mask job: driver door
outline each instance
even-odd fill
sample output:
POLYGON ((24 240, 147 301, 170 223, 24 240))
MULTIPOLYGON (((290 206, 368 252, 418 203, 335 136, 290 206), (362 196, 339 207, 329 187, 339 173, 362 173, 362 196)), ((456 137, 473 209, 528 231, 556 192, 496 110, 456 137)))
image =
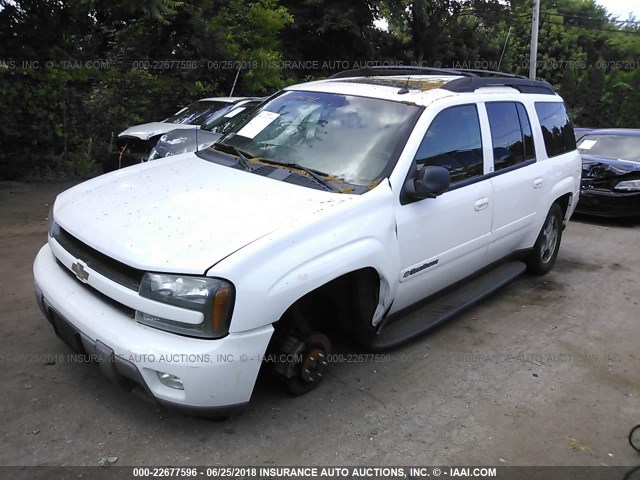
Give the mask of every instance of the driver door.
POLYGON ((414 303, 471 274, 482 267, 488 247, 491 232, 493 211, 493 191, 490 179, 484 176, 486 167, 483 148, 482 131, 488 128, 482 128, 477 106, 473 103, 445 108, 435 116, 426 131, 414 159, 417 167, 436 165, 447 168, 451 176, 451 185, 448 191, 436 197, 419 200, 403 199, 396 207, 397 230, 401 262, 400 282, 391 312, 399 310, 414 303))

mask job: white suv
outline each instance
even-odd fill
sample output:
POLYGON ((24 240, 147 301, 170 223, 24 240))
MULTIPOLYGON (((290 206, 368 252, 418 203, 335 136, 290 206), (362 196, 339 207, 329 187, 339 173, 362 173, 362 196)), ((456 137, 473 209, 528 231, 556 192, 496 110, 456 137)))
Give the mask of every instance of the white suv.
POLYGON ((362 346, 377 351, 397 347, 474 303, 526 271, 543 275, 553 266, 564 228, 578 201, 581 163, 564 103, 547 83, 497 74, 488 77, 467 71, 377 69, 342 73, 334 78, 289 87, 273 97, 210 148, 139 165, 87 181, 59 195, 51 211, 48 243, 38 253, 34 266, 37 301, 58 335, 77 351, 92 355, 107 375, 127 387, 138 385, 161 404, 199 415, 227 415, 249 402, 259 370, 263 365, 294 394, 306 393, 320 383, 331 360, 328 332, 342 332, 362 346))

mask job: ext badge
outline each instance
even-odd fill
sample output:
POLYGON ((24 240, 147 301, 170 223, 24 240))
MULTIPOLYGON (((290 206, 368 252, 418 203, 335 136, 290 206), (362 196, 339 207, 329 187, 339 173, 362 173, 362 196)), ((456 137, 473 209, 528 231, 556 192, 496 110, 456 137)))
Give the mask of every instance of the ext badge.
POLYGON ((84 268, 83 264, 78 261, 74 263, 73 264, 71 268, 71 269, 79 280, 84 283, 88 283, 89 274, 84 268))

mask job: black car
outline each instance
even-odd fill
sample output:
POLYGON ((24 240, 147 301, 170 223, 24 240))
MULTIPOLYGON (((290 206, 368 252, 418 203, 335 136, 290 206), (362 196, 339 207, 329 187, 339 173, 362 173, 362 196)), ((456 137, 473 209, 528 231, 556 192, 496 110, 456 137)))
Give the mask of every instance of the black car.
POLYGON ((590 132, 582 137, 577 145, 582 157, 583 165, 580 199, 576 211, 585 214, 615 218, 640 216, 640 129, 603 129, 590 132))
POLYGON ((581 140, 583 136, 595 130, 594 128, 578 127, 574 127, 574 133, 576 141, 577 143, 581 140))

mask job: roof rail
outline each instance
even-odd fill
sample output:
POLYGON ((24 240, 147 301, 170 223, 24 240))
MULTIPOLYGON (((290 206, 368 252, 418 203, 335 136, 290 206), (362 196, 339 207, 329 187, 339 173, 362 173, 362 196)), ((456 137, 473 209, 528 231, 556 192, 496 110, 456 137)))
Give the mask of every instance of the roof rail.
POLYGON ((477 69, 457 68, 447 69, 448 70, 458 72, 461 74, 465 73, 474 74, 477 76, 499 77, 514 78, 518 78, 527 79, 527 77, 520 75, 497 71, 491 70, 477 69))
POLYGON ((452 69, 412 66, 378 66, 376 67, 367 67, 360 69, 345 70, 337 73, 328 78, 333 79, 355 77, 380 76, 417 75, 440 74, 470 76, 475 76, 475 74, 460 71, 452 69))
POLYGON ((447 83, 440 88, 454 92, 472 92, 479 88, 485 87, 502 86, 511 87, 523 93, 529 93, 555 95, 554 89, 548 82, 533 80, 517 77, 508 78, 492 77, 481 77, 475 76, 456 79, 447 83))
POLYGON ((521 78, 525 79, 527 77, 508 73, 490 70, 459 68, 444 68, 413 66, 383 66, 367 67, 360 69, 345 70, 328 77, 333 79, 353 77, 380 76, 413 75, 441 74, 452 75, 458 75, 468 77, 483 76, 516 78, 521 78))
POLYGON ((354 77, 414 75, 425 75, 434 74, 455 75, 463 77, 448 82, 440 88, 455 92, 472 92, 479 88, 495 86, 504 86, 513 88, 523 93, 531 93, 555 95, 553 87, 548 83, 543 81, 531 80, 525 77, 508 73, 488 70, 422 67, 414 66, 378 66, 376 67, 366 67, 361 69, 345 70, 332 75, 329 79, 336 79, 354 77))

